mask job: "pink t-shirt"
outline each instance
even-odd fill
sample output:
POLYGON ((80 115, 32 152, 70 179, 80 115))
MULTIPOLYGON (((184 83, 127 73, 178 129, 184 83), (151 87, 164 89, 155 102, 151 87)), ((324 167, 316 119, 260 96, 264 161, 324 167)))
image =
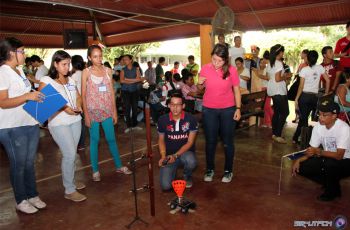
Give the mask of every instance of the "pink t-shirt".
POLYGON ((230 74, 224 81, 223 74, 222 70, 215 70, 215 67, 210 63, 203 66, 200 72, 200 76, 207 78, 204 84, 206 88, 203 98, 203 106, 210 108, 220 109, 221 108, 227 108, 231 107, 235 105, 235 100, 233 90, 233 86, 239 86, 240 82, 238 74, 236 68, 230 65, 229 70, 230 74))

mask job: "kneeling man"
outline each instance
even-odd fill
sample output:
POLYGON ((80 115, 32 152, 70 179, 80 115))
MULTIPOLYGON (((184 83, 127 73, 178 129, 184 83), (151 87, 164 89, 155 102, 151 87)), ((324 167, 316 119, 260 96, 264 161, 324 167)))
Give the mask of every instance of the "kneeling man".
POLYGON ((195 168, 197 164, 195 153, 195 140, 198 129, 198 125, 197 122, 193 116, 183 111, 185 105, 181 93, 174 93, 171 97, 168 105, 170 108, 170 113, 160 117, 158 121, 158 129, 159 137, 158 141, 161 158, 159 161, 160 171, 160 184, 163 191, 172 189, 172 182, 175 178, 177 169, 181 164, 184 168, 184 180, 186 180, 186 187, 188 188, 192 187, 192 172, 195 168))
POLYGON ((297 173, 323 185, 324 192, 317 198, 322 201, 330 201, 341 196, 340 179, 350 176, 350 127, 344 122, 337 118, 337 114, 339 113, 339 105, 330 100, 322 101, 318 107, 319 113, 319 122, 314 126, 311 137, 310 146, 306 151, 306 155, 294 161, 292 169, 293 176, 297 173))

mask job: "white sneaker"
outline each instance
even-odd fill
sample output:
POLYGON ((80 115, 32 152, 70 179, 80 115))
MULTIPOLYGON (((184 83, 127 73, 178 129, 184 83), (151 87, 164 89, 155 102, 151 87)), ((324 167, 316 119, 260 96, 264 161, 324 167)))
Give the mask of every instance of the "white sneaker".
POLYGON ((132 128, 134 129, 132 130, 139 131, 143 130, 144 129, 138 126, 137 126, 132 128))
POLYGON ((132 171, 131 171, 125 166, 122 167, 117 169, 116 172, 118 173, 122 173, 126 175, 132 174, 132 171))
POLYGON ((214 174, 214 170, 207 170, 204 176, 204 180, 205 182, 209 182, 213 181, 214 174))
POLYGON ((21 203, 16 205, 16 209, 24 213, 28 214, 32 214, 38 212, 38 209, 36 208, 26 200, 23 200, 21 203))
POLYGON ((222 179, 223 184, 224 183, 228 183, 232 181, 233 173, 231 172, 226 171, 225 170, 224 175, 222 179))
POLYGON ((42 209, 46 207, 46 203, 45 203, 37 196, 29 199, 28 198, 29 203, 38 209, 42 209))
POLYGON ((98 171, 94 173, 93 173, 92 177, 93 181, 97 182, 101 181, 101 176, 99 172, 98 171))
POLYGON ((131 128, 126 128, 124 132, 126 134, 130 132, 131 130, 131 128))

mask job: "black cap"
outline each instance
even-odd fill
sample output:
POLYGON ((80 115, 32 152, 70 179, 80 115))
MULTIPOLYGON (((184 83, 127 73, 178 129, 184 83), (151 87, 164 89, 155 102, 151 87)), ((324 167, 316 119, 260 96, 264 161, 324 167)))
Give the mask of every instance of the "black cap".
POLYGON ((321 101, 319 105, 318 106, 318 110, 321 112, 331 112, 335 114, 338 114, 340 110, 340 109, 339 105, 332 100, 328 99, 321 101))

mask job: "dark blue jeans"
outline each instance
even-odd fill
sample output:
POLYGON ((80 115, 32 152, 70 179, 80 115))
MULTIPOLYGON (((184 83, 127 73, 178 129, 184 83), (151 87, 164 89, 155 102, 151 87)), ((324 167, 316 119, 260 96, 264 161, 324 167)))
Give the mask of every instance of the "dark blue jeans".
POLYGON ((39 142, 39 125, 33 126, 25 126, 13 128, 4 129, 0 129, 0 142, 4 147, 7 154, 9 158, 10 164, 10 178, 14 193, 17 204, 21 203, 24 200, 38 196, 38 193, 36 189, 35 171, 35 167, 34 167, 38 144, 39 142))
POLYGON ((235 111, 235 107, 231 107, 223 109, 216 109, 208 108, 203 106, 202 112, 203 114, 203 122, 205 134, 206 142, 206 158, 207 170, 215 170, 215 154, 218 137, 220 130, 220 135, 224 144, 225 157, 225 161, 224 170, 231 172, 233 171, 234 147, 234 136, 235 132, 236 122, 233 118, 235 111))
POLYGON ((188 151, 179 156, 174 163, 165 165, 165 166, 160 168, 160 183, 162 190, 167 191, 165 190, 170 190, 172 187, 172 181, 175 179, 176 175, 177 168, 181 165, 183 165, 184 169, 184 179, 189 181, 192 177, 192 173, 194 169, 195 169, 197 165, 197 161, 194 153, 190 151, 188 151))

